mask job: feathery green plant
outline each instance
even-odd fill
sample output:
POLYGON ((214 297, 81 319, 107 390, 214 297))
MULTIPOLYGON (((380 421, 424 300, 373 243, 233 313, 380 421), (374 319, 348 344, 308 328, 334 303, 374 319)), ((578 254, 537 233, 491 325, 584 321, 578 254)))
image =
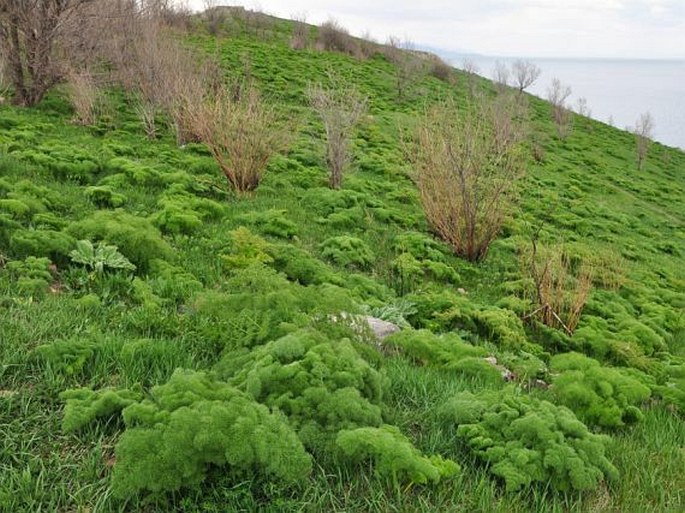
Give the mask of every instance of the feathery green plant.
POLYGON ((550 362, 550 370, 554 375, 552 382, 552 392, 560 403, 572 409, 580 419, 589 424, 607 428, 616 427, 641 420, 644 416, 638 407, 651 396, 651 388, 622 369, 602 366, 599 362, 579 353, 566 353, 554 356, 550 362))
POLYGON ((311 449, 329 450, 339 430, 368 426, 377 427, 382 423, 381 407, 385 382, 384 376, 361 357, 349 340, 330 341, 324 334, 311 330, 301 330, 254 349, 250 352, 240 351, 227 354, 217 366, 218 374, 229 383, 245 391, 257 401, 283 412, 297 431, 305 446, 311 449))
POLYGON ((322 256, 343 267, 357 267, 362 269, 367 268, 372 264, 375 259, 374 253, 362 239, 346 235, 342 235, 328 238, 321 243, 322 256))
POLYGON ((370 460, 374 462, 374 470, 376 474, 391 479, 394 484, 406 482, 413 484, 420 484, 437 483, 443 478, 451 478, 460 471, 460 466, 455 462, 437 455, 426 457, 403 435, 397 427, 389 425, 382 425, 378 427, 365 427, 349 430, 341 430, 336 438, 336 443, 347 460, 358 463, 370 460))
POLYGON ((594 434, 567 408, 525 395, 518 395, 511 389, 500 391, 486 391, 476 394, 465 392, 456 395, 442 407, 441 414, 445 422, 457 424, 456 435, 479 459, 488 464, 489 472, 505 481, 507 490, 514 491, 535 483, 548 484, 559 490, 590 490, 596 488, 602 481, 616 479, 619 473, 607 457, 606 453, 610 440, 607 436, 594 434))
POLYGON ((68 389, 60 394, 60 398, 65 401, 64 414, 62 424, 62 430, 66 433, 77 432, 98 418, 109 418, 119 413, 126 407, 143 398, 142 392, 137 390, 107 388, 94 391, 89 388, 68 389))
POLYGON ((170 492, 200 484, 205 478, 210 465, 250 473, 256 471, 283 482, 294 483, 308 476, 312 467, 312 461, 295 434, 281 416, 258 404, 244 393, 223 382, 215 380, 205 373, 178 369, 166 384, 153 387, 149 399, 130 405, 122 411, 127 428, 116 446, 116 464, 114 468, 112 486, 118 496, 129 496, 139 491, 170 492))

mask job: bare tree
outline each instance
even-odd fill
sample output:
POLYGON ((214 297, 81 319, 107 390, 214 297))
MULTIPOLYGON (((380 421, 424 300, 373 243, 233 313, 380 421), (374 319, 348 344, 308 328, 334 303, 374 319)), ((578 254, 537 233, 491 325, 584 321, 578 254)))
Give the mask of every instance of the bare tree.
POLYGON ((326 135, 327 149, 327 162, 330 174, 329 181, 331 188, 337 189, 341 187, 345 169, 350 161, 349 140, 355 127, 366 111, 368 100, 352 87, 337 89, 327 89, 319 85, 310 85, 307 90, 307 96, 310 103, 323 122, 326 135))
POLYGON ((553 108, 552 112, 557 131, 558 137, 563 140, 569 135, 572 125, 572 113, 568 107, 566 102, 572 92, 570 86, 564 86, 558 78, 554 78, 551 85, 548 89, 547 93, 547 97, 553 108))
POLYGON ((506 112, 498 109, 484 97, 464 111, 459 110, 453 100, 448 100, 428 111, 419 122, 414 137, 404 148, 414 167, 414 179, 418 187, 421 202, 429 224, 435 233, 451 245, 455 253, 471 261, 481 261, 486 255, 489 247, 499 232, 515 201, 514 188, 523 171, 522 153, 518 149, 521 134, 515 123, 504 119, 506 112))
POLYGON ((310 27, 306 22, 306 14, 303 13, 292 16, 292 33, 290 43, 291 48, 298 50, 306 49, 309 44, 310 27))
POLYGON ((506 64, 501 61, 496 61, 493 70, 493 80, 495 84, 496 89, 500 92, 504 91, 509 85, 510 76, 510 72, 506 64))
POLYGON ((217 0, 203 0, 203 5, 204 9, 203 14, 207 24, 207 30, 212 35, 218 35, 227 18, 226 12, 223 8, 219 6, 217 0))
POLYGON ((637 164, 639 170, 643 169, 647 154, 652 141, 654 125, 654 120, 650 113, 647 112, 640 115, 633 131, 636 137, 636 142, 637 164))
POLYGON ((11 85, 9 79, 7 71, 7 63, 4 58, 4 55, 0 54, 0 105, 5 102, 5 98, 10 89, 11 85))
POLYGON ((471 97, 475 96, 476 91, 476 87, 477 81, 476 76, 479 72, 479 68, 477 64, 472 60, 468 58, 465 58, 462 63, 462 69, 468 76, 467 80, 468 92, 471 97))
POLYGON ((577 101, 577 106, 576 111, 579 115, 587 117, 591 117, 591 111, 588 107, 587 100, 585 97, 580 97, 577 101))
POLYGON ((14 91, 14 103, 23 106, 31 106, 39 103, 50 88, 63 79, 65 70, 56 54, 61 41, 64 27, 69 19, 80 15, 81 9, 84 5, 93 0, 0 0, 0 48, 7 57, 9 71, 14 91))
POLYGON ((534 83, 539 77, 541 73, 541 69, 537 65, 530 61, 518 59, 512 64, 512 73, 514 82, 520 94, 534 83))
POLYGON ((395 67, 395 83, 399 100, 407 99, 415 85, 419 82, 426 72, 426 62, 416 54, 413 43, 408 40, 402 40, 396 37, 392 36, 388 39, 386 46, 386 55, 390 61, 395 67))
POLYGON ((462 63, 462 70, 468 74, 473 75, 477 74, 479 72, 479 68, 475 61, 471 59, 467 58, 465 58, 462 63))

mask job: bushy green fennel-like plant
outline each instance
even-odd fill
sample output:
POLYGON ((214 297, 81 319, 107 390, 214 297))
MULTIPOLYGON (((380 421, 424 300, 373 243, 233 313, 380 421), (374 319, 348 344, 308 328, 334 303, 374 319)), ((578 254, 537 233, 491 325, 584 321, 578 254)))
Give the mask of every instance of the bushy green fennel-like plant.
POLYGON ((371 265, 375 258, 375 256, 373 252, 364 241, 356 237, 345 236, 337 236, 328 238, 321 243, 322 256, 343 267, 351 267, 366 268, 371 265))
POLYGON ((457 424, 456 435, 479 459, 488 464, 489 472, 505 481, 507 490, 514 491, 536 483, 549 484, 559 490, 590 490, 596 488, 602 481, 616 479, 619 473, 606 456, 606 450, 610 440, 606 435, 593 434, 569 409, 526 395, 517 395, 513 389, 496 391, 486 391, 476 394, 465 392, 456 395, 442 407, 441 414, 447 423, 457 424))
POLYGON ((270 412, 268 408, 257 403, 246 394, 223 382, 215 380, 205 373, 178 369, 166 384, 154 387, 151 391, 151 398, 129 406, 122 412, 127 427, 116 447, 116 462, 113 473, 112 489, 118 496, 129 496, 139 491, 164 492, 176 491, 185 486, 195 486, 204 481, 209 465, 250 473, 257 472, 279 481, 293 483, 309 475, 313 463, 293 431, 281 416, 270 412))
POLYGON ((436 335, 427 330, 416 330, 406 329, 391 335, 384 340, 384 344, 388 344, 399 348, 408 356, 418 362, 424 364, 453 370, 463 375, 476 378, 490 384, 497 385, 503 384, 502 375, 498 369, 483 358, 489 353, 484 348, 471 345, 461 340, 459 336, 451 333, 442 335, 436 335))
POLYGON ((238 351, 227 354, 217 366, 219 375, 233 385, 246 392, 257 401, 284 412, 307 448, 315 450, 329 451, 339 430, 370 426, 375 427, 382 425, 381 406, 385 384, 384 376, 359 355, 350 341, 344 339, 335 341, 318 332, 311 330, 301 330, 249 351, 238 351))
POLYGON ((651 394, 650 387, 622 369, 602 366, 599 362, 579 353, 567 353, 554 356, 550 362, 550 371, 555 374, 552 383, 552 391, 560 403, 572 409, 580 419, 589 424, 610 428, 641 420, 643 416, 639 408, 640 403, 648 399, 651 394))
POLYGON ((50 271, 50 260, 47 258, 41 258, 30 256, 22 261, 12 261, 7 263, 6 267, 12 277, 16 279, 17 286, 21 292, 33 296, 39 296, 45 293, 52 278, 50 271))
POLYGON ((383 425, 379 427, 366 427, 341 431, 336 438, 336 444, 340 449, 346 459, 357 463, 370 460, 374 462, 374 470, 377 475, 389 478, 396 484, 406 482, 417 484, 437 483, 443 478, 449 478, 458 473, 460 469, 459 465, 455 462, 437 455, 426 457, 403 435, 397 427, 389 425, 383 425))
POLYGON ((127 389, 119 390, 108 388, 95 391, 89 388, 68 389, 59 395, 62 400, 66 401, 62 426, 62 430, 66 433, 78 431, 98 418, 107 418, 119 413, 126 407, 142 399, 143 395, 140 391, 127 389))

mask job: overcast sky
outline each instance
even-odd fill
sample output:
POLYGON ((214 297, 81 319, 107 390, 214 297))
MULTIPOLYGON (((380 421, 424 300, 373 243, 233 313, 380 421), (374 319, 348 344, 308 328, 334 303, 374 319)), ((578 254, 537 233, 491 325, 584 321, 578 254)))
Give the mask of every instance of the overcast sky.
MULTIPOLYGON (((256 8, 280 17, 306 16, 308 23, 319 24, 332 16, 356 36, 368 31, 381 42, 391 35, 409 39, 417 45, 498 56, 547 57, 685 58, 685 0, 373 0, 216 0, 217 4, 243 5, 252 9, 256 8)), ((192 8, 202 8, 204 0, 188 0, 192 8)))

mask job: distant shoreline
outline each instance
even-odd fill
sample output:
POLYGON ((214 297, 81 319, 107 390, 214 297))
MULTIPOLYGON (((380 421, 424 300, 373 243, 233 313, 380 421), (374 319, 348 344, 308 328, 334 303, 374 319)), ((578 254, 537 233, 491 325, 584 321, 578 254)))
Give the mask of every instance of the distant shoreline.
MULTIPOLYGON (((569 103, 574 110, 580 97, 585 98, 593 119, 607 123, 613 119, 613 126, 622 129, 631 129, 641 113, 649 111, 655 120, 654 141, 685 151, 685 106, 682 102, 682 86, 685 82, 685 60, 665 59, 638 59, 604 58, 585 59, 579 58, 528 58, 542 69, 541 77, 528 92, 546 100, 546 90, 554 76, 574 90, 569 103)), ((461 68, 466 58, 478 67, 478 74, 491 79, 494 65, 498 60, 508 65, 516 59, 511 57, 496 57, 454 52, 446 52, 439 55, 455 67, 461 68)))

